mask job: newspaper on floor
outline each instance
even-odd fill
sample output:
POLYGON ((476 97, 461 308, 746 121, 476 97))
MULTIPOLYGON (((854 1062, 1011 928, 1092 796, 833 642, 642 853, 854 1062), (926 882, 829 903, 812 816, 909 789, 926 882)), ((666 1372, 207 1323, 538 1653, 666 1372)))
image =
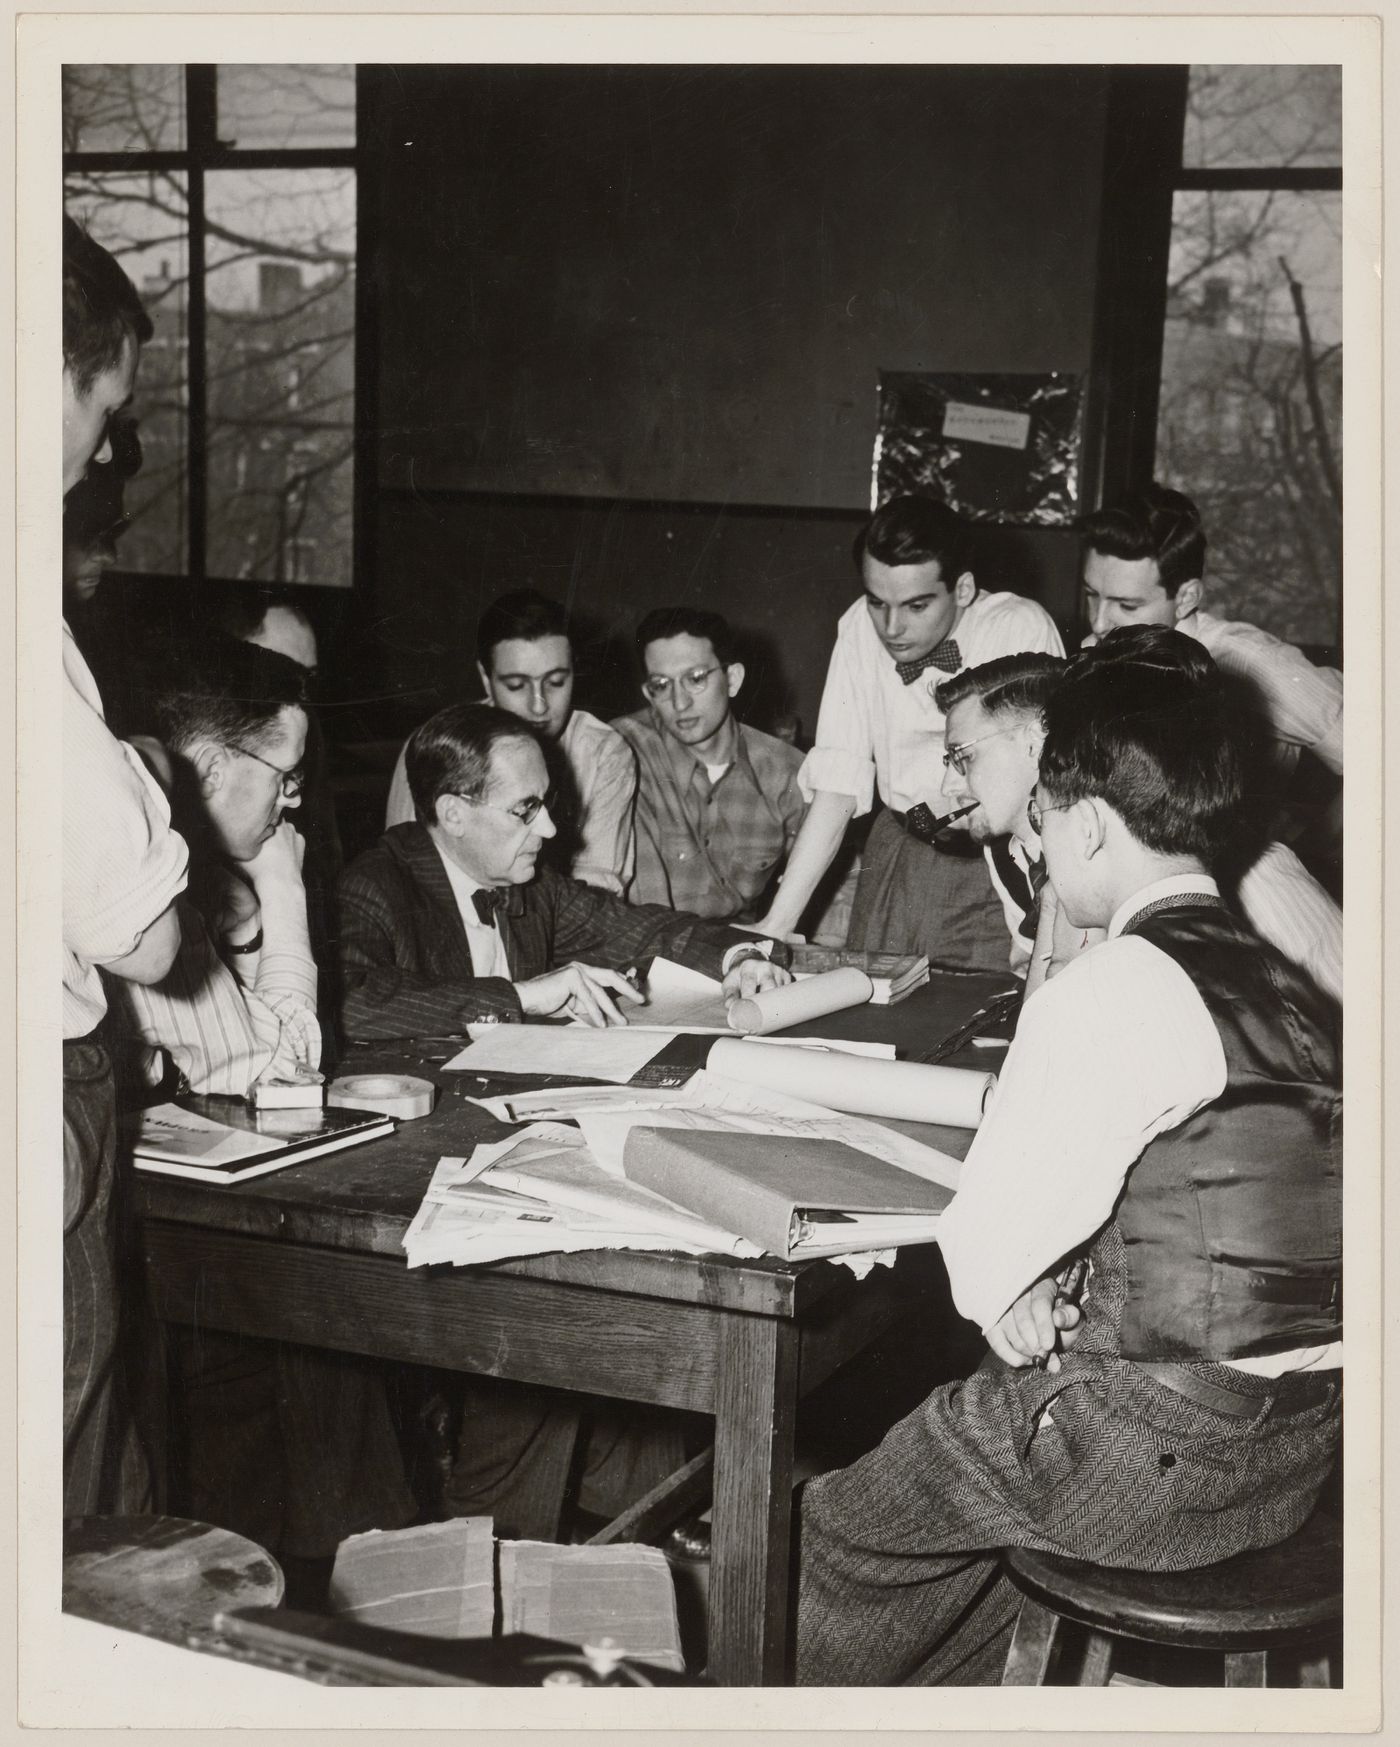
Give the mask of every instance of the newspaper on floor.
POLYGON ((369 1625, 437 1639, 488 1639, 522 1633, 586 1647, 610 1646, 619 1657, 684 1673, 672 1575, 664 1554, 654 1548, 628 1543, 596 1547, 504 1540, 499 1543, 499 1585, 492 1518, 464 1517, 396 1531, 372 1531, 346 1538, 337 1550, 328 1595, 331 1613, 369 1625))

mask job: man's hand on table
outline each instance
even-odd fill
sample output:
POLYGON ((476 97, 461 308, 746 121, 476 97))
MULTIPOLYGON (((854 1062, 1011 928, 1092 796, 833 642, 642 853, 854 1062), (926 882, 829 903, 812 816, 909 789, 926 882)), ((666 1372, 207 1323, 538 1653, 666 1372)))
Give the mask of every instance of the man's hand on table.
POLYGON ((1070 1348, 1078 1338, 1081 1312, 1077 1305, 1063 1300, 1057 1302, 1060 1289, 1058 1280, 1051 1277, 1040 1280, 1017 1300, 998 1321, 987 1329, 986 1337, 993 1351, 1011 1367, 1019 1368, 1042 1363, 1052 1374, 1060 1369, 1060 1360, 1057 1348, 1070 1348))
POLYGON ((722 990, 727 1006, 737 1000, 750 998, 767 989, 783 986, 793 980, 791 974, 786 968, 772 964, 765 956, 752 954, 737 961, 725 975, 722 982, 722 990))
POLYGON ((619 999, 638 1004, 643 998, 636 986, 620 973, 611 969, 572 962, 563 967, 515 985, 523 1012, 530 1017, 566 1016, 595 1027, 626 1025, 626 1020, 617 1004, 619 999))

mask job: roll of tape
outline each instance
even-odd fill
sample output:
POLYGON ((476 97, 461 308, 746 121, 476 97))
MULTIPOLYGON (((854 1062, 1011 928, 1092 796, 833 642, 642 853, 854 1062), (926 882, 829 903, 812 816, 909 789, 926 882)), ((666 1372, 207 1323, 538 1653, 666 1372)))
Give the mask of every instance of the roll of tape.
POLYGON ((436 1089, 431 1082, 411 1076, 367 1074, 346 1076, 334 1080, 329 1087, 327 1102, 331 1106, 380 1112, 400 1120, 413 1120, 429 1114, 433 1107, 436 1089))

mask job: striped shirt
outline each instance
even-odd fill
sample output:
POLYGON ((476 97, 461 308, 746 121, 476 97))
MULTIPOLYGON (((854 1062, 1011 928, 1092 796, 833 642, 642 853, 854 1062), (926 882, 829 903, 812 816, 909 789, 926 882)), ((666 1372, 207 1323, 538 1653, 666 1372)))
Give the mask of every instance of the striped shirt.
POLYGON ((92 1033, 107 1011, 107 997, 98 967, 131 953, 142 935, 186 886, 187 850, 183 839, 171 829, 166 798, 135 752, 109 732, 93 677, 65 622, 63 629, 62 808, 63 1022, 65 1039, 92 1033))
POLYGON ((636 807, 636 870, 626 894, 630 903, 659 905, 714 919, 754 920, 794 841, 807 808, 797 778, 803 755, 788 743, 728 718, 728 740, 716 761, 718 775, 672 735, 658 727, 650 710, 617 719, 613 725, 635 751, 639 774, 636 807))
MULTIPOLYGON (((558 743, 576 788, 576 796, 567 799, 555 824, 562 824, 572 848, 567 871, 584 883, 620 896, 633 870, 633 803, 637 782, 636 761, 624 740, 610 727, 586 711, 574 710, 558 743)), ((401 750, 394 772, 386 812, 385 828, 414 821, 416 816, 406 774, 405 750, 401 750)))
POLYGON ((119 1045, 136 1052, 140 1072, 149 1085, 160 1082, 163 1050, 193 1092, 244 1095, 258 1078, 285 1079, 319 1067, 321 1036, 316 1014, 317 973, 309 945, 304 892, 299 885, 266 891, 259 911, 264 943, 258 953, 220 957, 203 914, 187 896, 180 900, 181 944, 174 966, 158 987, 123 983, 114 1002, 119 1021, 119 1045))

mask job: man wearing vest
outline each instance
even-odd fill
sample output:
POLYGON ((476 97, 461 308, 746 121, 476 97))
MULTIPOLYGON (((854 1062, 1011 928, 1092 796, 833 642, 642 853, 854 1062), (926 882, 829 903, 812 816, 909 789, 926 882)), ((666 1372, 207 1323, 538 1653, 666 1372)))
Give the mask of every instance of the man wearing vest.
POLYGON ((1288 1537, 1305 1521, 1335 1457, 1341 1422, 1339 1010, 1280 956, 1230 918, 1209 871, 1226 851, 1241 803, 1244 750, 1221 683, 1102 651, 1081 654, 1050 699, 1031 822, 1042 840, 1050 884, 1075 927, 1106 927, 1108 938, 1027 1001, 995 1102, 971 1150, 939 1237, 958 1309, 981 1326, 992 1350, 973 1378, 942 1387, 853 1467, 810 1480, 802 1496, 797 1675, 810 1684, 997 1683, 1020 1598, 998 1569, 999 1550, 1020 1545, 1117 1567, 1190 1570, 1288 1537), (1088 1260, 1079 1305, 1058 1290, 1088 1260))

